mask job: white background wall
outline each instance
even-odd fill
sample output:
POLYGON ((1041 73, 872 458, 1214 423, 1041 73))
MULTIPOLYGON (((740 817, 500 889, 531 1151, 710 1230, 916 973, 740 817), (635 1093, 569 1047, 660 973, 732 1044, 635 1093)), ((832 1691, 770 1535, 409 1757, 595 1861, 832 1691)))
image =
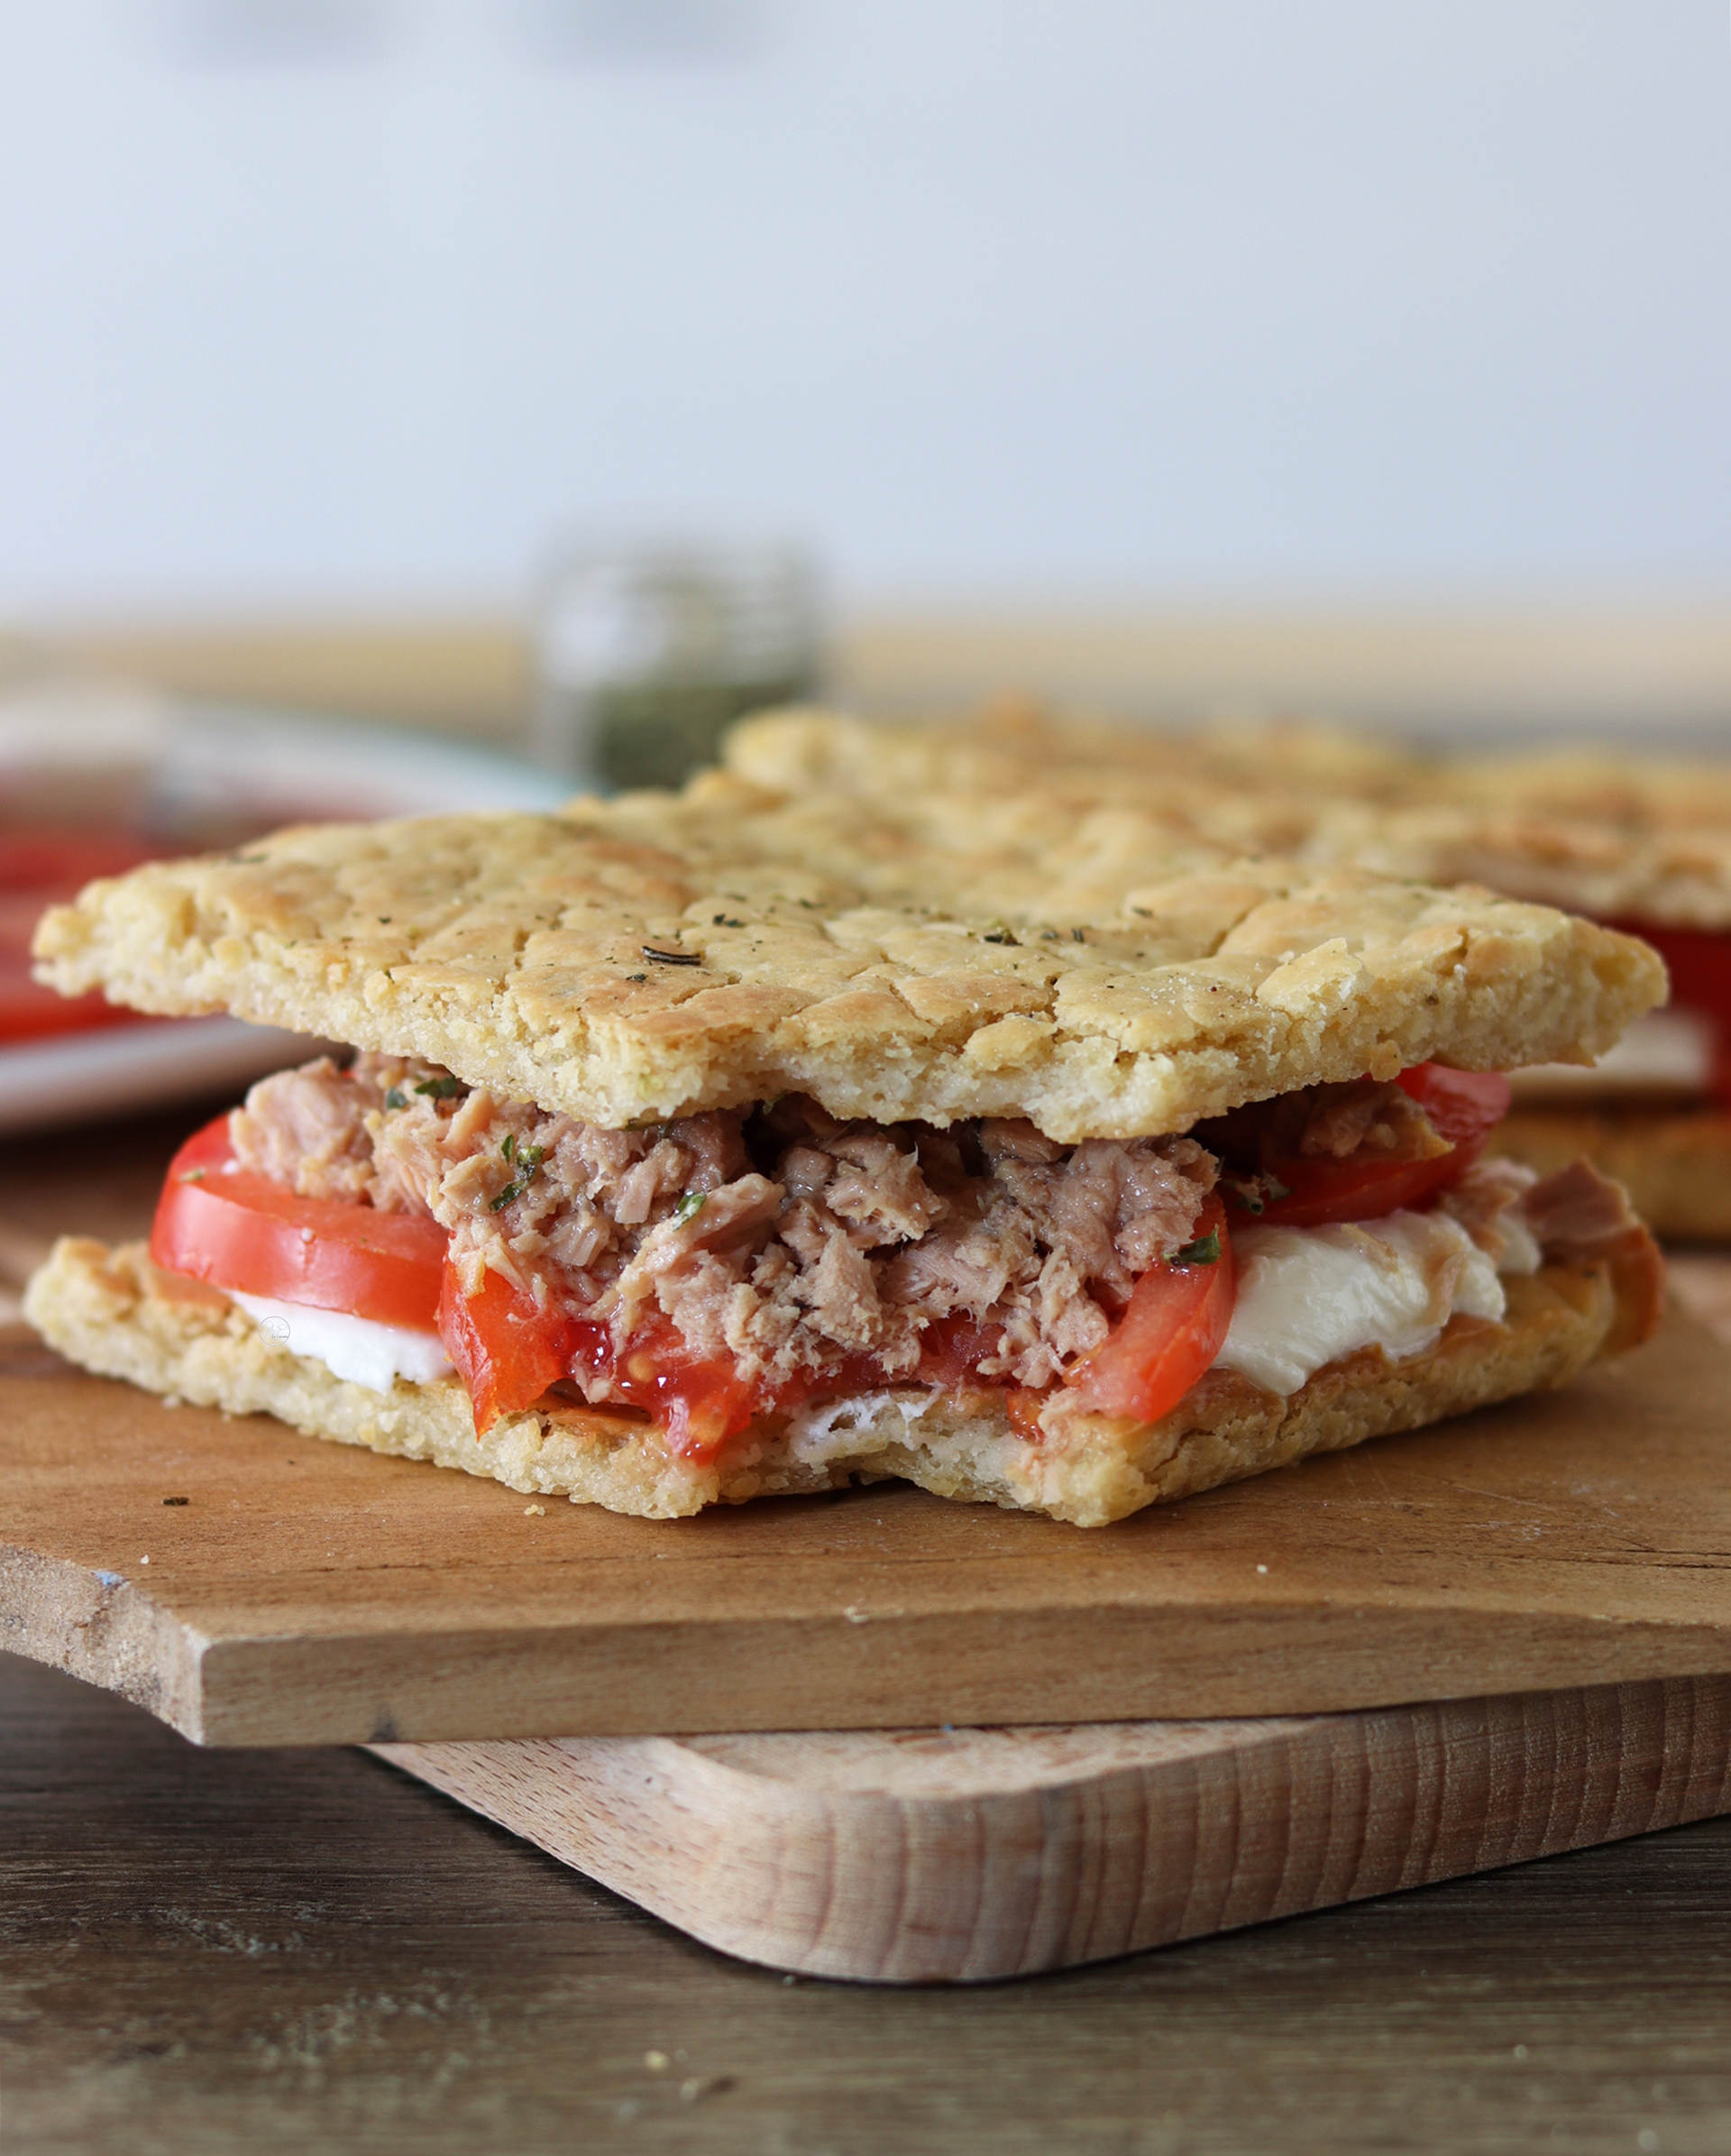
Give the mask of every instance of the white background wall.
POLYGON ((819 540, 847 594, 1361 594, 1603 590, 1722 593, 1731 582, 1731 34, 1725 0, 0 0, 0 617, 44 609, 513 599, 553 530, 601 513, 793 525, 819 540))

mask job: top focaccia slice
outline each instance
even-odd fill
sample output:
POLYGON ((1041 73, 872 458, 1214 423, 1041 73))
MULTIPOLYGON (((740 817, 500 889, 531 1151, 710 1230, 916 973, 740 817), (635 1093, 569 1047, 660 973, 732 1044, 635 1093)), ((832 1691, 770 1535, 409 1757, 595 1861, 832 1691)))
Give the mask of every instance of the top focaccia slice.
POLYGON ((114 1000, 159 1014, 219 1011, 441 1063, 471 1085, 611 1127, 805 1091, 837 1115, 889 1121, 1025 1115, 1058 1142, 1170 1133, 1250 1099, 1436 1059, 1479 1069, 1594 1057, 1665 993, 1663 968, 1644 944, 1543 907, 1345 872, 1323 875, 1268 859, 1234 860, 1179 813, 1067 806, 1046 794, 790 797, 712 773, 682 793, 575 803, 559 815, 490 814, 291 829, 232 855, 150 864, 45 915, 36 940, 40 976, 69 995, 101 986, 114 1000))

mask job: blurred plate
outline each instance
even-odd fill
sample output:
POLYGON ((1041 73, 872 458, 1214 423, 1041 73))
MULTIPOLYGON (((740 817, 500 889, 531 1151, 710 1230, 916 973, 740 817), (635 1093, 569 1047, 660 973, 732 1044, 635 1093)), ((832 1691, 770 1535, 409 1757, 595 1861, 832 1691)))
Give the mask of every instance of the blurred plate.
POLYGON ((182 854, 234 846, 287 822, 377 818, 487 809, 547 811, 567 796, 569 786, 530 766, 487 750, 403 729, 231 706, 196 705, 103 684, 41 686, 0 697, 0 866, 17 872, 0 895, 0 1133, 14 1134, 232 1091, 328 1045, 228 1018, 121 1020, 105 1010, 89 1024, 64 1004, 31 1011, 26 950, 29 931, 43 905, 69 896, 105 845, 120 867, 131 855, 182 854), (58 853, 67 864, 85 857, 87 865, 68 878, 29 866, 58 853))
POLYGON ((93 822, 137 830, 182 851, 224 844, 288 821, 361 819, 483 809, 551 810, 570 794, 570 784, 513 757, 408 729, 247 707, 190 703, 104 685, 66 684, 17 691, 0 698, 0 820, 10 825, 93 822))
POLYGON ((0 1136, 145 1111, 178 1101, 232 1092, 236 1098, 255 1078, 321 1053, 332 1045, 293 1033, 221 1016, 149 1021, 0 1047, 0 1136))

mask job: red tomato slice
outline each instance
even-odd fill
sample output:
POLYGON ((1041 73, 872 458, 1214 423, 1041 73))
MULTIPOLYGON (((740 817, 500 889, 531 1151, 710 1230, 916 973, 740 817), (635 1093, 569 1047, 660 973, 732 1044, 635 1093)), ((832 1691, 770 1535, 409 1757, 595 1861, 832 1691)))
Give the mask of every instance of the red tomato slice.
POLYGON ((580 1344, 578 1326, 553 1307, 541 1310, 532 1298, 493 1271, 487 1271, 479 1295, 465 1296, 453 1267, 445 1262, 438 1304, 438 1330, 448 1356, 464 1380, 472 1403, 477 1434, 483 1434, 500 1413, 526 1409, 568 1372, 580 1344))
MULTIPOLYGON (((1507 1078, 1496 1073, 1471 1073, 1426 1062, 1401 1073, 1397 1083, 1424 1109, 1435 1131, 1453 1150, 1426 1160, 1391 1161, 1375 1157, 1292 1158, 1275 1163, 1269 1171, 1287 1189, 1285 1196, 1266 1198, 1255 1217, 1259 1224, 1298 1227, 1374 1219, 1398 1209, 1422 1206, 1461 1173, 1482 1151, 1492 1129, 1507 1111, 1511 1094, 1507 1078)), ((1249 1214, 1253 1209, 1233 1197, 1234 1210, 1249 1214)))
POLYGON ((1280 1161, 1269 1171, 1288 1194, 1265 1200, 1255 1224, 1302 1227, 1375 1219, 1398 1209, 1420 1207, 1463 1167, 1450 1154, 1425 1161, 1396 1162, 1298 1159, 1280 1161))
POLYGON ((149 1251, 156 1265, 225 1289, 349 1314, 415 1330, 435 1333, 447 1236, 437 1224, 421 1216, 386 1213, 355 1201, 307 1198, 236 1164, 225 1115, 210 1124, 180 1149, 170 1166, 153 1224, 149 1251))
POLYGON ((733 1368, 693 1361, 673 1326, 659 1322, 635 1335, 612 1370, 615 1392, 645 1409, 664 1427, 675 1454, 694 1459, 710 1456, 730 1436, 745 1429, 764 1404, 753 1384, 739 1378, 733 1368))
POLYGON ((1211 1196, 1195 1223, 1198 1240, 1217 1233, 1221 1255, 1212 1263, 1157 1262, 1138 1279, 1130 1303, 1104 1344, 1079 1364, 1067 1381, 1088 1405, 1103 1413, 1144 1421, 1159 1420, 1177 1405, 1216 1359, 1230 1326, 1235 1295, 1235 1263, 1221 1200, 1211 1196))
POLYGON ((538 1308, 532 1297, 490 1271, 479 1295, 467 1297, 448 1263, 439 1307, 439 1330, 447 1353, 469 1388, 478 1433, 484 1433, 499 1415, 529 1408, 554 1383, 582 1367, 609 1377, 612 1398, 644 1409, 665 1430, 673 1451, 682 1457, 705 1458, 750 1422, 761 1403, 754 1386, 739 1378, 733 1368, 695 1361, 672 1326, 658 1319, 641 1330, 617 1359, 606 1326, 569 1317, 556 1307, 538 1308))
MULTIPOLYGON (((1002 1325, 980 1325, 962 1311, 930 1321, 921 1335, 920 1361, 912 1375, 914 1382, 954 1388, 979 1381, 974 1374, 978 1362, 996 1351, 1002 1342, 1002 1325)), ((861 1390, 883 1383, 882 1373, 861 1372, 861 1390)))

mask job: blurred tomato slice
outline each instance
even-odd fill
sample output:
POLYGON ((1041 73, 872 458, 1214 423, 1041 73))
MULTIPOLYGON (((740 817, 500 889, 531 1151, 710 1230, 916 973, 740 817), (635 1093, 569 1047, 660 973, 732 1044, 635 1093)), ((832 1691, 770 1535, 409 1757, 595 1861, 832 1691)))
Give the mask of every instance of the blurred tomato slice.
POLYGON ((92 827, 58 831, 0 831, 0 1043, 140 1022, 143 1014, 108 1004, 99 993, 69 999, 32 978, 30 944, 38 921, 48 905, 71 900, 91 878, 120 874, 160 854, 162 849, 136 832, 92 827))

